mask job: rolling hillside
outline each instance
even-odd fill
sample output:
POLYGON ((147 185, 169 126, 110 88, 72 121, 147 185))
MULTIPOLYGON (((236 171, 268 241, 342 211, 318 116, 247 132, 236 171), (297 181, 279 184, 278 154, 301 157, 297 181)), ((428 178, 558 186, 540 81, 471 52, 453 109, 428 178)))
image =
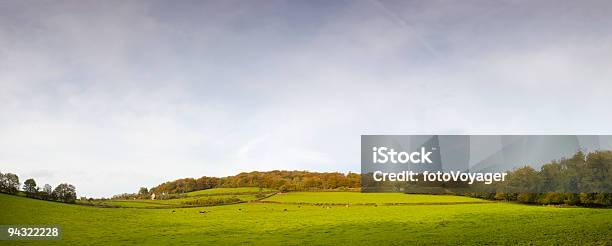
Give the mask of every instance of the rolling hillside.
MULTIPOLYGON (((63 239, 58 243, 75 245, 104 244, 211 244, 242 243, 265 244, 405 244, 409 243, 454 244, 474 243, 479 244, 605 244, 612 241, 612 209, 561 208, 492 202, 473 204, 452 204, 467 198, 459 197, 441 197, 448 200, 448 205, 324 206, 291 204, 296 201, 332 202, 347 201, 357 202, 361 199, 383 203, 408 201, 412 198, 420 203, 428 200, 421 196, 396 194, 404 197, 399 200, 375 194, 356 194, 311 192, 294 194, 290 193, 268 199, 279 203, 245 203, 223 206, 188 208, 149 209, 127 208, 104 208, 58 203, 0 194, 0 224, 57 224, 63 228, 63 239)), ((13 244, 17 241, 0 241, 0 244, 13 244)), ((37 244, 49 243, 42 241, 27 242, 37 244)))

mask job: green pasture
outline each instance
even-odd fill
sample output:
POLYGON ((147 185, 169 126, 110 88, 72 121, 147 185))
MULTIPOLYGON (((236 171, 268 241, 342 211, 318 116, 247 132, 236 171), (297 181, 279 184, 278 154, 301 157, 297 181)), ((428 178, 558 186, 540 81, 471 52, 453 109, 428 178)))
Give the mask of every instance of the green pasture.
POLYGON ((276 190, 268 189, 262 189, 254 187, 241 187, 237 188, 216 188, 185 193, 182 197, 169 199, 158 199, 154 200, 148 199, 119 200, 115 199, 86 201, 78 201, 79 204, 84 205, 103 207, 137 208, 168 208, 189 207, 194 206, 188 203, 190 202, 203 199, 215 199, 236 198, 243 202, 248 202, 262 199, 257 197, 257 194, 262 194, 268 196, 273 194, 276 190))
POLYGON ((361 194, 311 192, 307 193, 288 193, 274 198, 278 203, 266 203, 256 202, 222 206, 187 208, 150 209, 134 208, 104 208, 51 202, 0 194, 0 224, 61 225, 64 238, 60 241, 0 241, 2 245, 26 244, 105 245, 167 245, 171 244, 214 245, 238 244, 273 245, 377 245, 394 244, 398 245, 429 244, 440 245, 493 244, 580 245, 609 245, 612 240, 612 210, 588 208, 562 208, 524 205, 500 202, 492 202, 473 204, 458 204, 454 201, 471 201, 471 199, 460 197, 407 195, 361 194), (419 201, 441 199, 450 203, 443 205, 333 206, 317 206, 291 203, 297 201, 321 201, 363 203, 374 201, 381 203, 412 200, 419 201))
POLYGON ((247 194, 243 195, 228 195, 194 196, 181 198, 162 200, 95 200, 91 202, 87 201, 79 201, 79 204, 88 205, 107 207, 114 207, 137 208, 162 208, 181 207, 185 207, 192 206, 188 204, 189 201, 193 201, 201 199, 218 198, 237 198, 244 202, 253 201, 259 199, 253 194, 247 194))
POLYGON ((370 204, 384 205, 403 204, 422 204, 426 205, 462 203, 486 203, 490 201, 468 197, 448 195, 429 195, 393 193, 371 193, 349 192, 291 192, 279 194, 265 199, 263 201, 289 203, 325 204, 353 204, 357 205, 370 204))

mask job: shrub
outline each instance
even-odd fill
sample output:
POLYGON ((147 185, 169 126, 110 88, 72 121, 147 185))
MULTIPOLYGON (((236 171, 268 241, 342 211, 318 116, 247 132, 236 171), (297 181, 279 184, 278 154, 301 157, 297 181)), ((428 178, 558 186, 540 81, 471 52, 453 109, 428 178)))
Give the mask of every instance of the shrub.
POLYGON ((497 200, 506 200, 506 194, 501 192, 499 192, 495 194, 494 199, 497 200))
POLYGON ((535 193, 520 193, 517 197, 517 201, 525 203, 535 203, 537 200, 537 194, 535 193))
POLYGON ((595 194, 593 193, 580 193, 580 196, 579 194, 581 204, 585 205, 586 206, 591 206, 595 205, 595 194))
POLYGON ((549 192, 541 195, 539 201, 538 199, 538 203, 546 205, 551 204, 561 204, 565 201, 564 200, 562 195, 555 192, 549 192))
POLYGON ((608 193, 600 193, 595 196, 594 203, 604 206, 612 206, 612 194, 608 193))
POLYGON ((237 203, 242 201, 239 198, 235 197, 223 198, 219 198, 207 197, 209 198, 205 198, 193 200, 190 200, 180 203, 184 205, 197 206, 212 206, 219 205, 232 204, 237 203))
POLYGON ((580 198, 578 194, 570 193, 566 194, 565 193, 564 199, 564 203, 567 205, 572 205, 570 206, 578 205, 580 202, 580 198))

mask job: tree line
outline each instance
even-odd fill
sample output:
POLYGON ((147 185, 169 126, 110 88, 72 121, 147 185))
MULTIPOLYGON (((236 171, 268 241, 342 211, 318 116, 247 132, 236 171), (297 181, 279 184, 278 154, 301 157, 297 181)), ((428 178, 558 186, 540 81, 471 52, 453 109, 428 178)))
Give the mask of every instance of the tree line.
POLYGON ((32 178, 25 180, 23 184, 22 190, 20 190, 21 184, 17 175, 12 173, 8 173, 4 174, 0 172, 0 192, 8 194, 17 195, 22 191, 27 197, 45 200, 56 201, 68 203, 76 203, 76 189, 73 185, 66 183, 59 184, 54 190, 51 185, 47 184, 41 187, 37 185, 36 181, 32 178))
POLYGON ((285 171, 273 170, 275 171, 260 172, 256 171, 252 172, 244 172, 234 176, 222 177, 210 177, 204 176, 200 178, 187 178, 166 182, 152 188, 145 194, 146 188, 141 188, 137 194, 122 194, 122 196, 137 197, 141 197, 147 194, 154 193, 158 195, 183 193, 200 190, 215 188, 257 187, 275 189, 281 191, 297 191, 359 188, 360 186, 360 174, 354 173, 345 174, 336 172, 324 173, 301 171, 285 171))
POLYGON ((612 206, 612 164, 612 151, 597 151, 586 154, 580 150, 574 156, 545 164, 538 171, 528 166, 509 171, 505 181, 489 187, 480 184, 474 185, 480 192, 467 193, 467 195, 481 198, 521 202, 526 203, 547 205, 552 204, 557 205, 561 204, 587 206, 612 206))
POLYGON ((124 193, 115 195, 110 199, 123 200, 144 199, 149 199, 151 194, 147 188, 145 187, 141 187, 138 192, 139 193, 124 193))

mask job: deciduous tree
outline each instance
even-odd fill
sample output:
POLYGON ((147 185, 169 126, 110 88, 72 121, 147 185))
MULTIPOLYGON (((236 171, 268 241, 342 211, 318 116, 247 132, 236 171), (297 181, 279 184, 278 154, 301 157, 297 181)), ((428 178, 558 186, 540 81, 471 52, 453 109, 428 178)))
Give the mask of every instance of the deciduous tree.
POLYGON ((63 202, 70 203, 74 203, 76 200, 76 190, 74 186, 66 183, 61 183, 63 184, 58 185, 53 192, 53 196, 54 198, 63 202))
POLYGON ((34 179, 30 178, 25 181, 23 186, 23 190, 26 194, 27 196, 32 197, 36 197, 38 190, 37 185, 34 179))

